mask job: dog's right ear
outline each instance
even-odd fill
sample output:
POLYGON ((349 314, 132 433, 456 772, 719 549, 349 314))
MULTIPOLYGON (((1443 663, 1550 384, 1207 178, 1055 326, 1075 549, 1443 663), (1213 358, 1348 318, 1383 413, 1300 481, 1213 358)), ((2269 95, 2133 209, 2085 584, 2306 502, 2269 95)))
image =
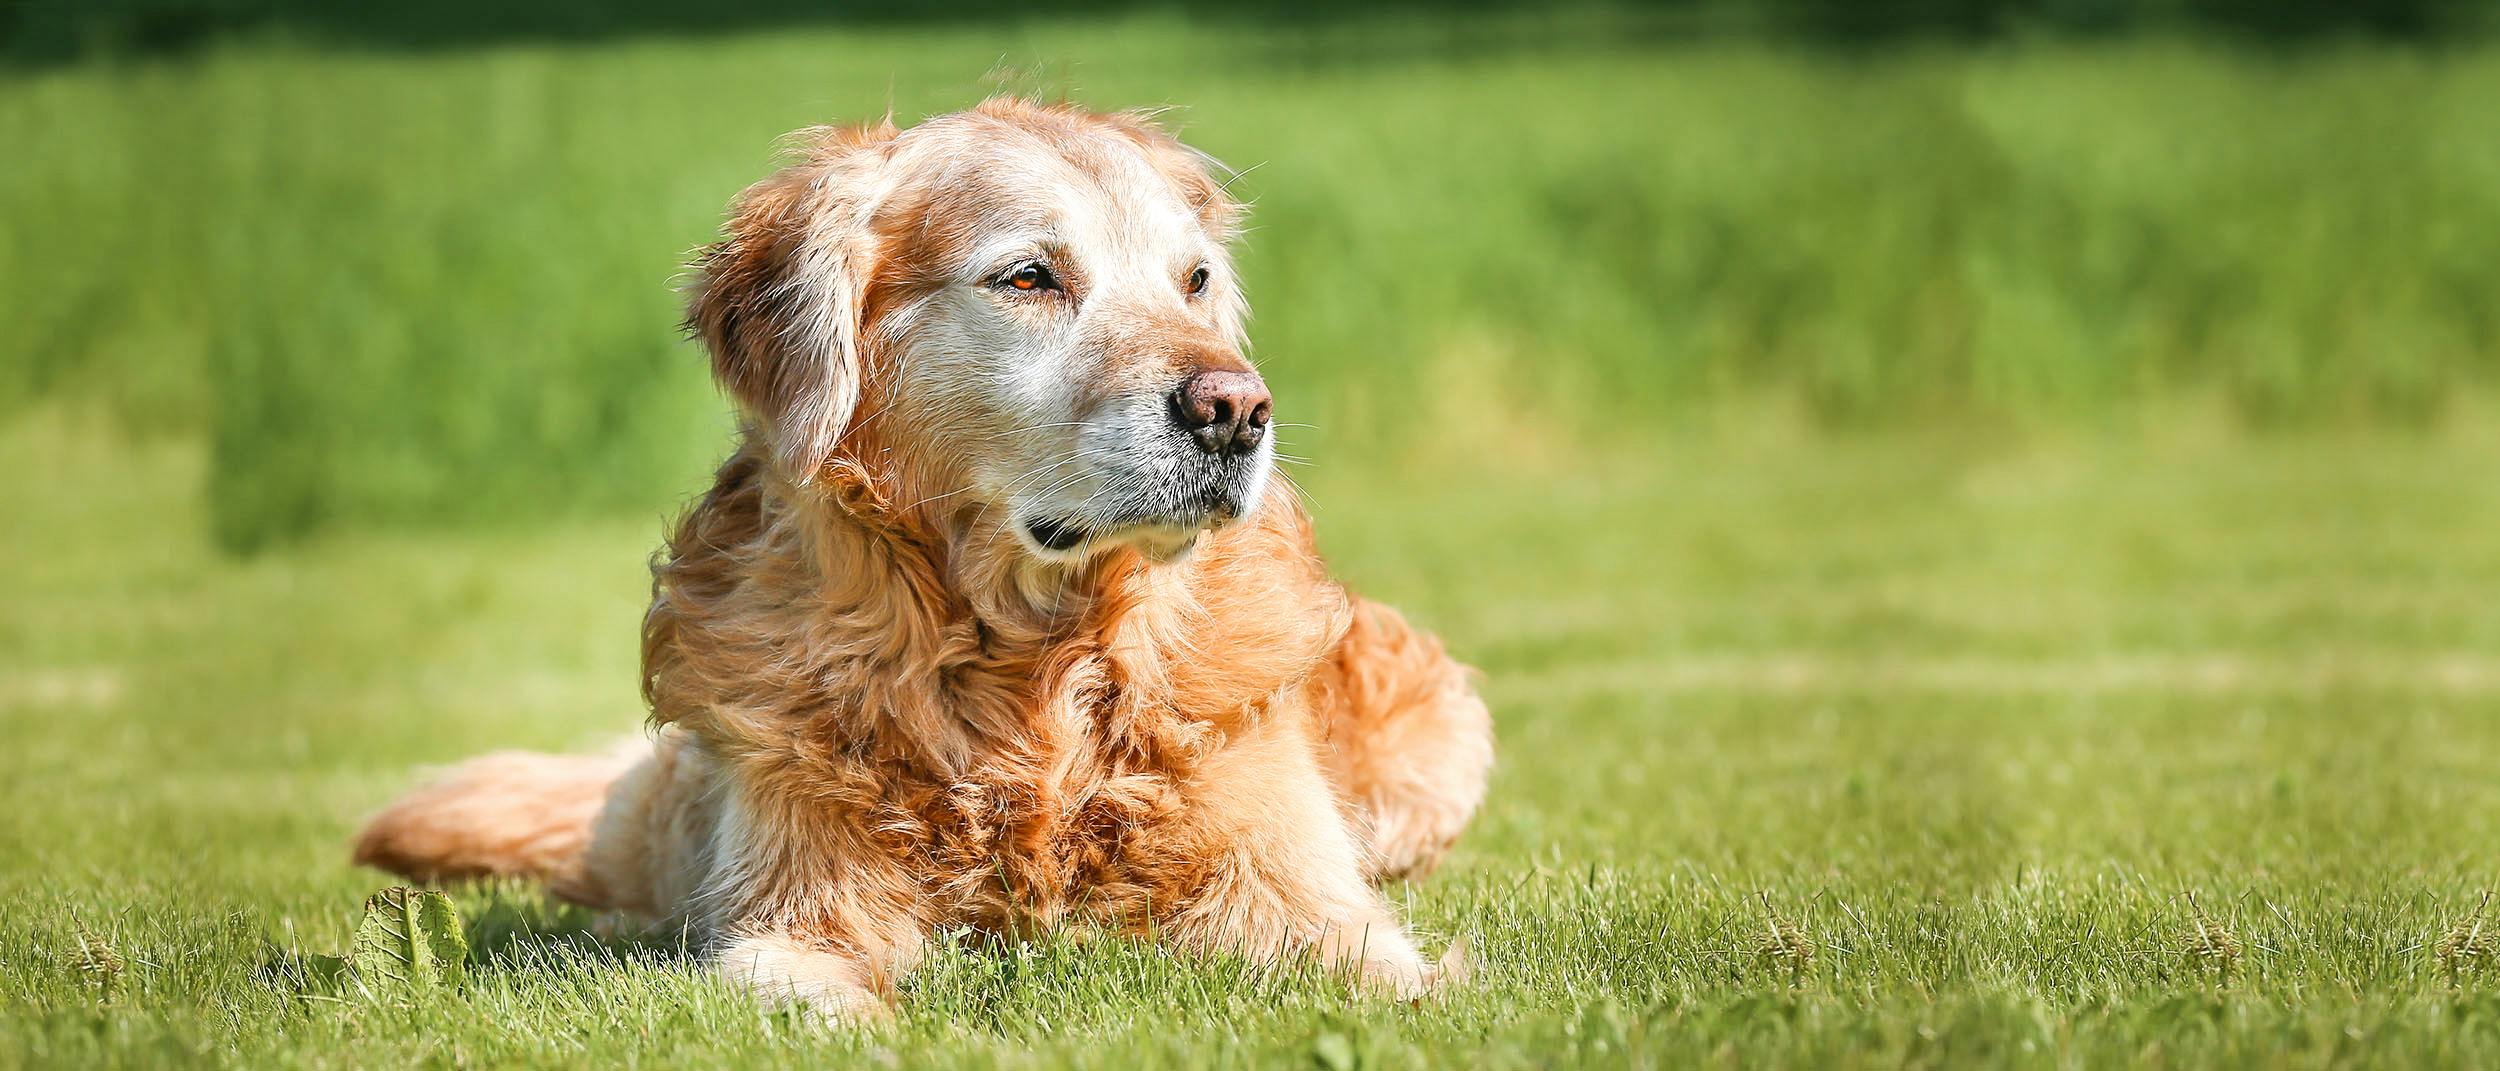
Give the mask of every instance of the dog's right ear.
POLYGON ((800 158, 738 196, 722 239, 696 258, 686 328, 709 348, 715 378, 766 435, 776 461, 799 482, 807 482, 828 459, 850 421, 862 390, 862 302, 878 249, 871 227, 884 161, 882 146, 896 135, 891 123, 867 127, 817 129, 798 136, 800 158))

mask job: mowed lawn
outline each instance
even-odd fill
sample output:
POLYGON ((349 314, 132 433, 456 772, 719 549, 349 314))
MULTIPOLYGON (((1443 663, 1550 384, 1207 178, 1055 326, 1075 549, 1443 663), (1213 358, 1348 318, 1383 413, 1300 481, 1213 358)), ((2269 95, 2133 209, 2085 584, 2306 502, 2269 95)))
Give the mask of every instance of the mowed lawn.
POLYGON ((341 951, 378 874, 348 866, 344 842, 360 818, 431 765, 495 747, 583 748, 638 729, 633 639, 660 517, 412 535, 345 534, 248 560, 205 550, 201 451, 178 440, 138 445, 57 405, 29 412, 0 432, 0 962, 0 1063, 25 1066, 790 1065, 1079 1067, 1238 1066, 2489 1066, 2500 1062, 2500 972, 2449 971, 2440 945, 2500 874, 2500 499, 2491 422, 2466 414, 2435 433, 2250 437, 2189 413, 2086 434, 1810 433, 1774 413, 1610 450, 1544 448, 1534 428, 1504 428, 1502 459, 1326 455, 1297 470, 1343 574, 1435 627, 1483 672, 1502 735, 1501 770, 1481 820, 1441 874, 1393 891, 1432 943, 1465 935, 1482 964, 1474 981, 1418 1008, 1367 1003, 1312 972, 1182 960, 1119 939, 1001 947, 949 934, 884 1030, 822 1033, 763 1011, 658 943, 602 942, 582 915, 510 887, 460 892, 476 959, 466 989, 396 1005, 298 992, 282 979, 289 956, 341 951), (1811 956, 1764 954, 1777 912, 1811 956))

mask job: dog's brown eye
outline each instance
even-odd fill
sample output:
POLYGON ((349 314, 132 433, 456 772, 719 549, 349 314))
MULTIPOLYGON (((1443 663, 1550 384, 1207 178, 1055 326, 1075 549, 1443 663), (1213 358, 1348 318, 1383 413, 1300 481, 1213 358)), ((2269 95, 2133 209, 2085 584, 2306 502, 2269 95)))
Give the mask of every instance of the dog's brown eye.
POLYGON ((1209 271, 1206 267, 1202 266, 1195 269, 1188 277, 1186 283, 1186 293, 1196 295, 1204 291, 1209 281, 1210 275, 1209 271))
POLYGON ((1001 279, 1002 284, 1021 291, 1061 290, 1060 284, 1048 267, 1038 262, 1029 262, 1017 268, 1001 279))

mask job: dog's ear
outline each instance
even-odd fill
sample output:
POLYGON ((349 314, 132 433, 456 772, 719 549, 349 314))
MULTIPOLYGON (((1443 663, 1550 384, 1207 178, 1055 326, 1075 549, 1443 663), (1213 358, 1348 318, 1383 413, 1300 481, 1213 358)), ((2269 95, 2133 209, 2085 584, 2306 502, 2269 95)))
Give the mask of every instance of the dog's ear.
POLYGON ((686 328, 709 348, 715 378, 769 438, 773 455, 786 471, 805 483, 827 461, 848 425, 862 391, 863 296, 878 252, 870 224, 884 160, 882 145, 896 133, 891 125, 811 130, 798 136, 798 159, 740 194, 721 239, 696 258, 686 328))

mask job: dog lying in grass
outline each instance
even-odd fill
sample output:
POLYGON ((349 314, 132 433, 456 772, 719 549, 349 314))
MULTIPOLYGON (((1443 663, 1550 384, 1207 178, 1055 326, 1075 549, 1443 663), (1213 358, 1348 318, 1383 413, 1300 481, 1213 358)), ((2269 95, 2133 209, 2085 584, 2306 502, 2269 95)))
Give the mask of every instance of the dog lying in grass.
POLYGON ((1272 399, 1241 351, 1246 305, 1227 253, 1241 214, 1204 159, 1144 117, 1000 99, 899 132, 890 124, 803 131, 791 162, 737 199, 724 236, 697 261, 688 322, 743 416, 741 443, 667 543, 643 631, 643 685, 657 733, 608 757, 489 754, 390 806, 360 835, 355 859, 423 882, 502 874, 535 877, 564 899, 684 928, 725 976, 837 1020, 879 1015, 932 932, 955 925, 1008 934, 1075 924, 1256 957, 1310 954, 1399 999, 1425 994, 1448 968, 1422 956, 1374 882, 1431 869, 1478 807, 1493 754, 1489 720, 1463 669, 1391 609, 1350 595, 1327 576, 1299 501, 1273 480, 1272 399))

